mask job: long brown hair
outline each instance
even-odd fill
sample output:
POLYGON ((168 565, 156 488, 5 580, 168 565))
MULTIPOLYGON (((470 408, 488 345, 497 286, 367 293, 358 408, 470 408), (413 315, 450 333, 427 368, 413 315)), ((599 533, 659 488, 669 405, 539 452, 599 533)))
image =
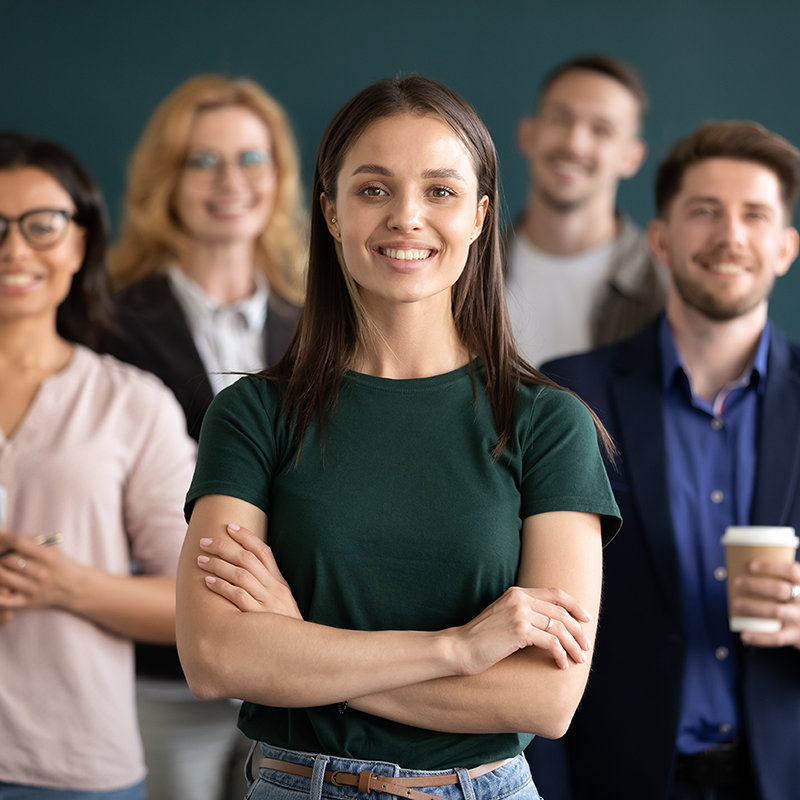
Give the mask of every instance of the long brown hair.
POLYGON ((162 101, 149 121, 131 157, 120 239, 110 253, 112 275, 117 286, 121 287, 166 270, 170 263, 180 259, 190 251, 192 242, 174 213, 174 194, 184 163, 192 122, 199 111, 228 106, 240 106, 256 113, 270 132, 277 175, 275 206, 266 225, 256 242, 255 253, 256 265, 265 273, 271 286, 288 299, 296 302, 302 298, 302 271, 305 252, 305 214, 301 207, 298 149, 287 117, 282 107, 257 84, 247 79, 230 79, 215 75, 201 75, 184 82, 162 101))
MULTIPOLYGON (((457 333, 472 357, 480 358, 486 375, 486 394, 492 410, 498 437, 494 452, 498 457, 512 436, 519 382, 561 388, 520 358, 513 343, 505 306, 498 217, 499 205, 497 155, 488 131, 470 104, 443 85, 420 75, 382 80, 363 90, 340 109, 323 135, 316 160, 312 200, 310 246, 306 301, 295 336, 283 360, 262 375, 281 383, 284 413, 293 425, 296 439, 300 444, 314 416, 322 427, 328 414, 335 409, 340 382, 358 350, 369 336, 353 284, 324 219, 320 199, 323 194, 335 203, 338 177, 347 153, 371 123, 387 117, 434 115, 449 125, 468 150, 478 179, 478 198, 487 196, 489 201, 481 233, 470 246, 464 270, 452 288, 452 310, 457 333)), ((609 438, 600 425, 600 437, 609 438)))

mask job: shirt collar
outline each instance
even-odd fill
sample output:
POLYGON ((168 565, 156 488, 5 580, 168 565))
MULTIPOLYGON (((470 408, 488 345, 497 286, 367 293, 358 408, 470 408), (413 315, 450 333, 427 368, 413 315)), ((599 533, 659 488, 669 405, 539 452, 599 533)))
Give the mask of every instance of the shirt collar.
POLYGON ((168 271, 171 286, 181 303, 190 315, 197 317, 213 318, 221 308, 233 312, 239 312, 245 319, 249 328, 255 331, 263 329, 266 317, 266 306, 268 294, 268 281, 259 271, 254 274, 256 290, 251 296, 235 303, 224 306, 205 292, 205 290, 176 265, 172 265, 168 271))
MULTIPOLYGON (((665 394, 675 385, 676 375, 684 377, 687 388, 691 389, 689 380, 679 353, 675 344, 673 333, 665 315, 662 314, 659 324, 659 347, 661 359, 662 389, 665 394)), ((763 394, 766 384, 767 367, 770 332, 770 322, 767 321, 762 331, 754 358, 750 365, 746 368, 741 378, 737 383, 743 386, 754 385, 759 395, 763 394)))

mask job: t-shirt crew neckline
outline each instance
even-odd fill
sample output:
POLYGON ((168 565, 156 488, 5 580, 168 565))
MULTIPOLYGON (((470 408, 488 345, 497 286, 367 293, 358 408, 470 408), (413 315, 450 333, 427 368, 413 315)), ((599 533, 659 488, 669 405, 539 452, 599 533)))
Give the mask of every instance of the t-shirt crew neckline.
POLYGON ((396 379, 376 376, 351 370, 345 372, 345 378, 376 389, 405 392, 412 391, 425 391, 442 387, 468 376, 473 369, 477 373, 481 368, 481 360, 476 358, 468 364, 446 373, 422 378, 404 378, 396 379))

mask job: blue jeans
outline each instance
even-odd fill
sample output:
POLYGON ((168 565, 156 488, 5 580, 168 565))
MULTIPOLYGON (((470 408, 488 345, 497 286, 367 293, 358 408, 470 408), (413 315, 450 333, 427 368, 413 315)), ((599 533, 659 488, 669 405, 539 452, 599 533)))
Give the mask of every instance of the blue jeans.
MULTIPOLYGON (((411 777, 457 773, 460 782, 443 786, 419 787, 419 790, 449 800, 541 800, 531 777, 527 762, 521 754, 510 762, 472 781, 464 770, 456 769, 431 772, 405 770, 395 763, 362 761, 325 756, 273 747, 259 742, 262 756, 290 762, 314 768, 315 774, 310 778, 270 769, 261 769, 250 785, 246 800, 301 800, 306 797, 312 800, 353 800, 358 794, 356 787, 338 786, 321 780, 325 771, 341 770, 356 774, 365 769, 371 770, 376 776, 411 777)), ((393 795, 375 792, 375 800, 400 800, 393 795)))
POLYGON ((0 800, 147 800, 143 781, 132 786, 116 790, 94 791, 60 789, 0 782, 0 800))

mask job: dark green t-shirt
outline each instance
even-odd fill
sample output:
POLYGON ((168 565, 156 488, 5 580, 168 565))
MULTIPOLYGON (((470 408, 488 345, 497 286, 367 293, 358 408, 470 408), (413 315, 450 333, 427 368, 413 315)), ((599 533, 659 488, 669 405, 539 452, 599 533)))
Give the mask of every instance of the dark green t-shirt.
MULTIPOLYGON (((514 436, 497 462, 491 457, 496 438, 494 420, 483 390, 483 370, 475 369, 477 399, 468 367, 426 379, 390 380, 349 372, 342 381, 337 409, 324 429, 324 453, 315 423, 309 428, 299 459, 281 415, 278 386, 264 379, 247 376, 217 396, 204 421, 194 479, 187 498, 187 515, 196 498, 212 493, 238 497, 262 509, 269 517, 268 540, 305 620, 341 628, 367 630, 437 630, 468 622, 516 582, 523 518, 556 509, 600 513, 605 541, 619 528, 619 513, 610 490, 590 414, 576 398, 559 390, 523 386, 520 391, 514 436)), ((407 726, 350 709, 343 715, 333 706, 289 710, 244 703, 239 725, 248 737, 292 749, 367 760, 393 761, 411 769, 467 768, 518 754, 533 737, 525 734, 448 734, 407 726)))

